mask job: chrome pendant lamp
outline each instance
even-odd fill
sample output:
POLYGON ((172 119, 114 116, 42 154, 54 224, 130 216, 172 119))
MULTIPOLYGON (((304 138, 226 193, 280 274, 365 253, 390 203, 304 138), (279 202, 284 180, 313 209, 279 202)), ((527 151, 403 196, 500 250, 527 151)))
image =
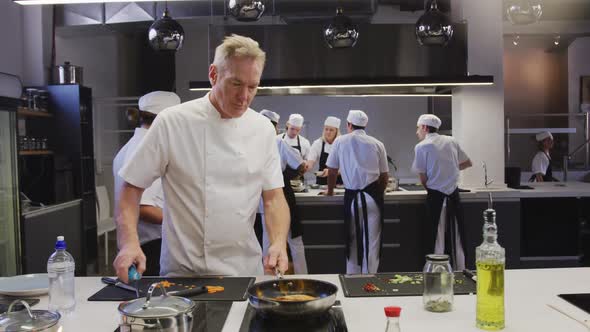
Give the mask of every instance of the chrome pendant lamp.
POLYGON ((415 29, 416 37, 419 44, 425 46, 446 46, 452 40, 454 29, 450 19, 438 9, 437 0, 432 0, 429 7, 421 17, 417 21, 415 29))
POLYGON ((343 8, 337 8, 336 16, 333 17, 331 24, 324 29, 324 39, 329 47, 338 49, 345 48, 350 48, 354 47, 359 37, 359 33, 356 25, 352 22, 351 18, 343 14, 343 8))
POLYGON ((264 1, 260 0, 229 0, 228 6, 230 14, 238 21, 258 21, 263 14, 265 10, 265 6, 264 1))
POLYGON ((158 19, 150 26, 148 34, 149 43, 155 51, 177 51, 182 47, 184 38, 184 31, 181 25, 171 17, 166 4, 162 18, 158 19))

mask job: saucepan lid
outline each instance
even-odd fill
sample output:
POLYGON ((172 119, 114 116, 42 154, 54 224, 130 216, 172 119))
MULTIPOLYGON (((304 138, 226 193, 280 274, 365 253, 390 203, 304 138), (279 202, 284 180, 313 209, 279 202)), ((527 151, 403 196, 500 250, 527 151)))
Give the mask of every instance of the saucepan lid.
POLYGON ((168 295, 164 287, 159 283, 153 283, 148 290, 146 298, 141 298, 121 303, 118 308, 120 313, 130 317, 143 318, 156 318, 173 317, 182 314, 192 312, 196 304, 192 300, 182 297, 168 295), (152 294, 158 286, 162 289, 162 295, 156 297, 152 297, 152 294))
POLYGON ((46 310, 31 310, 31 309, 28 303, 22 300, 15 300, 10 304, 6 313, 0 315, 0 331, 5 332, 30 331, 39 331, 48 329, 56 325, 61 317, 60 313, 46 310), (13 311, 13 309, 16 304, 22 304, 26 309, 19 311, 13 311))

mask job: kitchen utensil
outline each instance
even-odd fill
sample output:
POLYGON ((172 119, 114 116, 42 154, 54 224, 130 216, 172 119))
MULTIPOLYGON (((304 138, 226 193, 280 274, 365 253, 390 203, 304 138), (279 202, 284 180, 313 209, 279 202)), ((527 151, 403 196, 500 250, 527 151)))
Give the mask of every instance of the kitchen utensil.
POLYGON ((78 84, 82 86, 83 68, 79 66, 72 65, 67 61, 62 65, 58 65, 54 67, 53 72, 53 84, 78 84))
POLYGON ((136 297, 137 299, 139 296, 139 292, 138 288, 139 280, 141 279, 141 275, 137 270, 134 264, 133 264, 129 267, 128 274, 128 278, 129 282, 135 281, 135 285, 136 297))
POLYGON ((558 308, 550 304, 547 304, 547 306, 558 312, 571 319, 581 324, 589 331, 590 331, 590 320, 581 320, 577 319, 558 308))
POLYGON ((35 296, 47 294, 49 289, 49 281, 48 274, 29 274, 27 275, 20 275, 12 277, 0 278, 0 294, 11 296, 35 296))
POLYGON ((140 293, 139 290, 135 287, 133 287, 122 282, 116 279, 107 277, 102 277, 101 280, 104 284, 112 285, 119 288, 127 290, 134 293, 138 298, 140 293))
POLYGON ((323 281, 311 279, 276 279, 254 284, 248 290, 248 296, 249 304, 260 314, 266 317, 271 316, 275 316, 292 319, 305 318, 319 316, 325 313, 335 302, 338 289, 336 285, 323 281), (317 298, 310 300, 280 301, 274 298, 286 295, 309 295, 317 298))
POLYGON ((27 302, 22 300, 14 300, 9 306, 8 311, 4 314, 0 315, 0 331, 19 331, 52 332, 61 331, 61 328, 58 324, 61 315, 56 312, 44 310, 32 310, 27 302), (26 310, 16 311, 15 308, 18 303, 25 307, 26 310))
POLYGON ((121 318, 120 331, 158 331, 162 332, 183 331, 191 331, 193 323, 193 312, 196 306, 195 302, 186 298, 168 294, 165 288, 159 283, 153 283, 148 290, 146 298, 141 298, 121 303, 118 307, 121 318), (163 295, 156 297, 151 296, 157 287, 161 288, 163 295))

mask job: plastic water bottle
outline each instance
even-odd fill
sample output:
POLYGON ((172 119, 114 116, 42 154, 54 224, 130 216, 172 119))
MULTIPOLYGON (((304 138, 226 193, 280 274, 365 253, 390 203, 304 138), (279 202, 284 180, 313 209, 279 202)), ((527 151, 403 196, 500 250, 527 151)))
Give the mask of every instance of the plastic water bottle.
POLYGON ((47 269, 49 277, 49 309, 60 312, 62 314, 67 314, 75 310, 75 281, 74 277, 75 265, 74 259, 71 254, 66 251, 66 244, 63 236, 58 236, 55 247, 55 251, 50 257, 47 264, 47 269))

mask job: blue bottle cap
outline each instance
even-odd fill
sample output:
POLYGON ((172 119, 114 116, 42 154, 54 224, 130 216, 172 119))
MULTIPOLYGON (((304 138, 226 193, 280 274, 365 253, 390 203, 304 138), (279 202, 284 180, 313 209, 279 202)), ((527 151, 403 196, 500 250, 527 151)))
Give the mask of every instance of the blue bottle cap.
POLYGON ((128 272, 128 277, 129 281, 141 280, 141 275, 137 270, 135 265, 134 264, 130 266, 128 272))
POLYGON ((56 241, 55 248, 56 250, 63 249, 65 250, 67 246, 66 245, 64 238, 64 236, 58 236, 57 239, 57 243, 56 241))

